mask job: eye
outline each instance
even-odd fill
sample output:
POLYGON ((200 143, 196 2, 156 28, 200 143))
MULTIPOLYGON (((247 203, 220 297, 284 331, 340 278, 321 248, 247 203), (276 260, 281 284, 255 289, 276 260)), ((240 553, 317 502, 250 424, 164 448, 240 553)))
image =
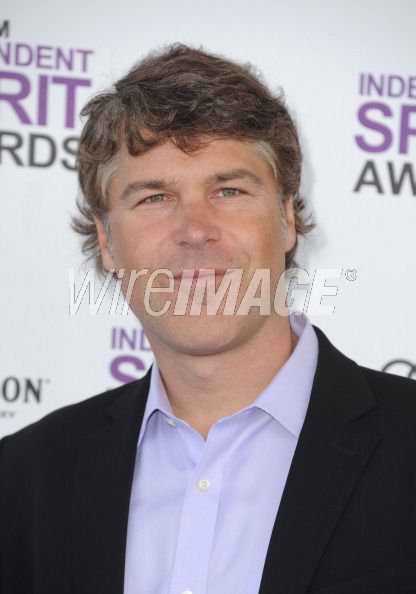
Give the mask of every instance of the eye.
POLYGON ((228 197, 233 197, 238 195, 242 193, 242 191, 236 188, 230 188, 232 187, 228 188, 222 188, 219 192, 219 193, 223 193, 223 196, 228 197))
POLYGON ((138 203, 138 205, 146 203, 148 200, 149 202, 147 203, 157 203, 161 202, 160 198, 165 196, 164 194, 160 193, 161 194, 157 194, 149 196, 146 198, 145 198, 138 203))

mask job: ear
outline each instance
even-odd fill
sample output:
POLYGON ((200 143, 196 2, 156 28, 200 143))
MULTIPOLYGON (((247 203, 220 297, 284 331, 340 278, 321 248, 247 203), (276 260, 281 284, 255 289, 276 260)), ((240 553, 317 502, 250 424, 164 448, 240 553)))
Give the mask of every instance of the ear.
POLYGON ((102 220, 94 216, 94 220, 96 225, 98 241, 103 265, 104 269, 108 271, 115 268, 113 260, 109 246, 107 234, 102 220))
POLYGON ((285 252, 289 251, 295 246, 296 240, 296 233, 295 216, 293 199, 293 195, 291 195, 284 201, 284 205, 286 220, 287 230, 285 242, 285 252))

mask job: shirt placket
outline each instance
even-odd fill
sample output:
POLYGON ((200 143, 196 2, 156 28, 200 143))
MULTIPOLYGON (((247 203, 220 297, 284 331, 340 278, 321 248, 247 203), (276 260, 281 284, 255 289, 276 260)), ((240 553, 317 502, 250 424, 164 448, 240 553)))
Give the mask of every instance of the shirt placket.
MULTIPOLYGON (((178 534, 170 594, 207 594, 208 572, 214 539, 216 522, 221 493, 225 456, 224 440, 226 431, 226 426, 215 425, 211 430, 208 440, 204 445, 201 457, 191 473, 184 500, 178 534)), ((197 436, 188 434, 186 442, 188 448, 197 436)), ((188 431, 194 431, 188 427, 188 431)))

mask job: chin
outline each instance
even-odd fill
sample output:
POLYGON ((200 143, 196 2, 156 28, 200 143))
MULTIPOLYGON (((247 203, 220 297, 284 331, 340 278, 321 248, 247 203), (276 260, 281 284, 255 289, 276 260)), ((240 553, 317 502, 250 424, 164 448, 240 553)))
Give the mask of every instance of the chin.
POLYGON ((174 317, 174 323, 164 328, 165 340, 169 340, 173 348, 190 354, 201 355, 217 354, 235 347, 246 340, 252 335, 256 333, 260 322, 249 316, 209 316, 203 314, 199 316, 186 316, 174 317))

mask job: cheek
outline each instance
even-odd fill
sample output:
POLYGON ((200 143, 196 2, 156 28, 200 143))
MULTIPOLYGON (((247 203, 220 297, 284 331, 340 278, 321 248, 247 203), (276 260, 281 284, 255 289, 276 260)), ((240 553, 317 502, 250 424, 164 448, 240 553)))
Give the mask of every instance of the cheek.
POLYGON ((252 230, 251 236, 253 245, 252 246, 253 251, 261 252, 266 259, 271 256, 274 260, 277 254, 284 250, 283 230, 278 217, 278 213, 272 212, 266 217, 262 218, 252 230))
POLYGON ((143 232, 137 225, 124 223, 115 225, 113 231, 113 256, 119 267, 126 267, 130 269, 137 269, 145 265, 148 260, 148 255, 155 251, 152 245, 152 236, 143 232))

